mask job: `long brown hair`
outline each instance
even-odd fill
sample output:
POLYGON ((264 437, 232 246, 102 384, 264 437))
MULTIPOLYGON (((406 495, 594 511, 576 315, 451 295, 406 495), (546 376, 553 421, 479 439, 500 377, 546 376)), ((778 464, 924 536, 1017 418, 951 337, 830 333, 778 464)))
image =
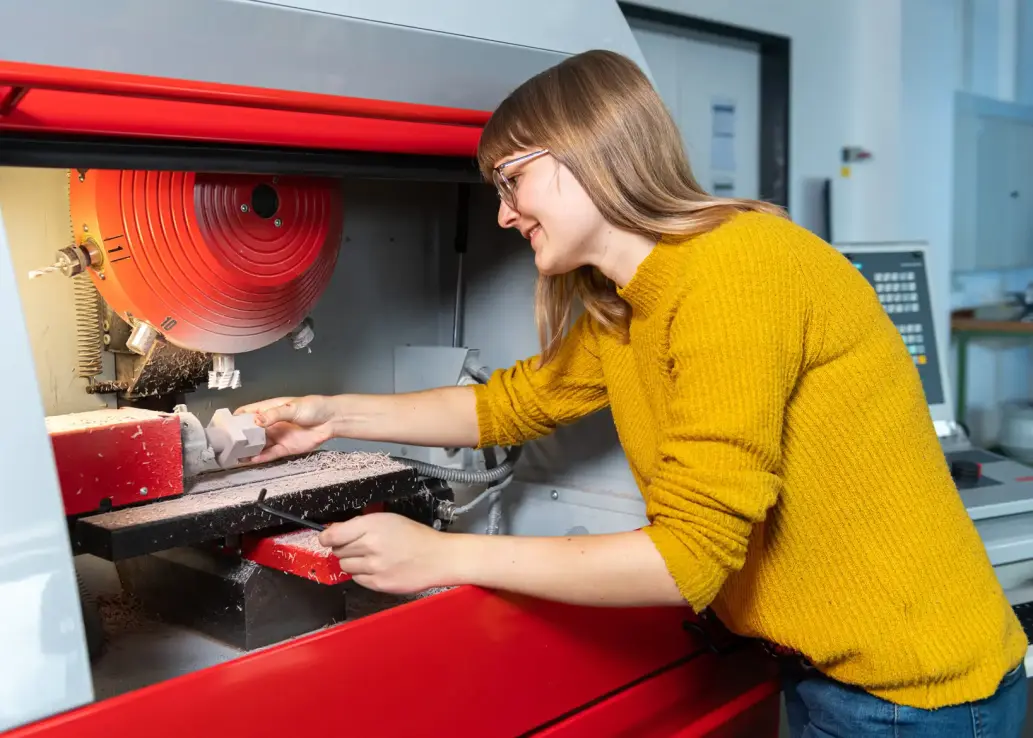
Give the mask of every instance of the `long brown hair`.
MULTIPOLYGON (((575 55, 527 80, 503 101, 487 123, 479 143, 478 160, 483 176, 491 183, 493 166, 518 151, 545 148, 571 171, 608 222, 617 227, 657 240, 672 236, 686 238, 710 231, 739 211, 758 211, 784 215, 781 208, 763 201, 715 197, 706 193, 693 176, 678 128, 652 84, 633 61, 612 51, 594 50, 575 55)), ((617 295, 616 286, 594 267, 584 266, 568 274, 538 277, 535 311, 542 351, 540 357, 543 364, 554 358, 572 317, 575 297, 601 326, 627 340, 631 308, 617 295)))

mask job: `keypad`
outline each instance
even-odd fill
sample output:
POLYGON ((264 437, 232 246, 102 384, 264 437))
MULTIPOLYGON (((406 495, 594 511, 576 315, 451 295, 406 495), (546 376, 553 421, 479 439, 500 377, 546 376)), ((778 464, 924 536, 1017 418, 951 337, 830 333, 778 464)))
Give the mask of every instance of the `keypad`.
POLYGON ((866 248, 859 252, 842 251, 853 266, 857 268, 875 291, 881 304, 898 331, 915 365, 928 402, 932 406, 945 402, 937 345, 926 265, 925 251, 917 245, 914 249, 902 249, 888 243, 886 250, 866 248))
POLYGON ((875 288, 881 302, 890 315, 915 313, 919 312, 918 294, 914 271, 902 271, 900 272, 878 272, 874 274, 875 288))
POLYGON ((907 317, 914 314, 916 319, 920 309, 915 271, 896 271, 894 272, 876 272, 873 276, 874 285, 880 301, 887 313, 891 315, 916 365, 925 365, 928 359, 923 328, 920 322, 907 322, 907 317))
POLYGON ((924 333, 922 325, 918 323, 898 323, 897 327, 916 365, 923 365, 927 363, 927 358, 924 333))

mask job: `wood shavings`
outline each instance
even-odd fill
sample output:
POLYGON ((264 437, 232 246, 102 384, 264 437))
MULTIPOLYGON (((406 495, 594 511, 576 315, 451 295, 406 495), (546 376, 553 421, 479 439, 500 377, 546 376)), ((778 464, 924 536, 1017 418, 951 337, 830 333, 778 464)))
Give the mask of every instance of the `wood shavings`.
POLYGON ((297 473, 311 471, 333 471, 348 472, 363 471, 365 476, 388 473, 393 471, 404 470, 406 466, 390 458, 387 454, 378 452, 350 452, 326 451, 287 462, 286 467, 297 473))
MULTIPOLYGON (((322 546, 318 540, 319 532, 311 529, 304 529, 279 536, 275 539, 278 544, 296 549, 313 553, 317 555, 324 556, 328 558, 332 556, 332 549, 322 546)), ((291 557, 291 561, 295 560, 291 557)))

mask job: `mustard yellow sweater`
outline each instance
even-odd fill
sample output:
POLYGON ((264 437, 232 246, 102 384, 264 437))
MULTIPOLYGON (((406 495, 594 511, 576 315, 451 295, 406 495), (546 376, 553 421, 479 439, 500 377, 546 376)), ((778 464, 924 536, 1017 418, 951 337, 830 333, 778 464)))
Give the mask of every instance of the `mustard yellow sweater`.
POLYGON ((903 341, 860 272, 824 241, 784 219, 754 213, 738 215, 707 235, 680 242, 660 241, 619 294, 634 309, 628 344, 584 316, 575 323, 557 361, 538 371, 533 358, 497 373, 476 392, 481 446, 522 444, 608 405, 632 471, 647 504, 646 528, 688 603, 697 611, 710 607, 732 631, 797 649, 827 675, 899 704, 930 708, 986 697, 1023 657, 1028 644, 995 576, 978 534, 957 494, 932 424, 919 377, 903 341))

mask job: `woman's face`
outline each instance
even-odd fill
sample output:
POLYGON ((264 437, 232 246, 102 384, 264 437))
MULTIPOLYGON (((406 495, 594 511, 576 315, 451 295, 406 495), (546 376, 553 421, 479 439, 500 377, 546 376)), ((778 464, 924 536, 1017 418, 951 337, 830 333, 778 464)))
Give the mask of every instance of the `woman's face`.
MULTIPOLYGON (((565 274, 589 262, 596 236, 605 225, 604 219, 581 185, 568 169, 553 157, 547 154, 504 167, 502 171, 512 185, 512 205, 502 199, 498 215, 499 225, 504 228, 516 228, 529 241, 534 252, 536 268, 544 275, 565 274)), ((502 165, 534 152, 530 150, 517 152, 495 165, 502 165)))

